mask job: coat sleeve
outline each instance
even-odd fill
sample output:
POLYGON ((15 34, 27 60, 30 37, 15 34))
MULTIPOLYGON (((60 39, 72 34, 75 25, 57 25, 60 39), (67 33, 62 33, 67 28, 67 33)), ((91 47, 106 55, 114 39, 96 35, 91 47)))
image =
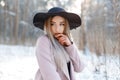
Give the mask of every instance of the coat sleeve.
POLYGON ((80 61, 80 57, 79 54, 78 56, 79 52, 77 48, 73 43, 72 45, 71 45, 67 47, 65 47, 65 48, 69 55, 73 65, 75 73, 76 72, 80 72, 84 69, 84 65, 82 61, 81 59, 80 61))
POLYGON ((37 40, 36 49, 36 55, 38 63, 40 70, 43 80, 61 80, 61 79, 57 71, 56 72, 56 68, 54 60, 52 60, 51 56, 53 55, 50 50, 50 45, 49 41, 47 37, 41 37, 37 40))

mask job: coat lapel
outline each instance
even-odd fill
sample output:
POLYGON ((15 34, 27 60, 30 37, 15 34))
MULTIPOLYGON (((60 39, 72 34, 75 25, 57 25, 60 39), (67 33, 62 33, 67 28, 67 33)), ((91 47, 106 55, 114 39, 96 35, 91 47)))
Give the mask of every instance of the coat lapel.
POLYGON ((62 69, 63 72, 68 79, 69 80, 70 80, 70 76, 69 76, 67 64, 63 66, 62 69))

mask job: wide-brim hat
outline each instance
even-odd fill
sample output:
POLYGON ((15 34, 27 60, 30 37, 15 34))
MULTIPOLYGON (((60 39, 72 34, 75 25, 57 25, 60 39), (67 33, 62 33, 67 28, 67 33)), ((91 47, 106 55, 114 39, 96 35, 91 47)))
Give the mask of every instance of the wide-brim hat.
POLYGON ((81 24, 81 20, 80 16, 74 13, 67 12, 63 9, 59 7, 55 7, 51 8, 47 13, 40 12, 36 13, 33 19, 33 22, 34 26, 39 28, 43 30, 44 28, 44 24, 47 19, 51 16, 56 16, 57 15, 63 17, 67 19, 70 27, 70 30, 74 29, 80 26, 81 24))

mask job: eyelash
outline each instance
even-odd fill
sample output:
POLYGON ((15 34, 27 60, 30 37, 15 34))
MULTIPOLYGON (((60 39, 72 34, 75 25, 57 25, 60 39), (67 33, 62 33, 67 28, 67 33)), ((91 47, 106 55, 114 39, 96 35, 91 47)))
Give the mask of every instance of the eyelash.
POLYGON ((51 27, 52 26, 55 24, 51 23, 51 27))
MULTIPOLYGON (((66 24, 63 23, 61 24, 60 25, 60 26, 64 26, 66 24)), ((51 23, 51 26, 55 25, 53 24, 55 23, 51 23)))
POLYGON ((59 24, 64 26, 66 24, 59 24))

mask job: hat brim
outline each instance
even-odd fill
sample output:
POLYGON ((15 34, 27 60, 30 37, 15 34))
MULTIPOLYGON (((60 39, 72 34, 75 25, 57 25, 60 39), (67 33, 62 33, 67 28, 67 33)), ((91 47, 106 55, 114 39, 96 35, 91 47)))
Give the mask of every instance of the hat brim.
POLYGON ((80 26, 81 24, 81 19, 77 14, 65 12, 62 12, 58 13, 38 13, 34 16, 33 21, 34 26, 39 28, 43 30, 44 28, 44 24, 45 20, 49 18, 51 16, 58 15, 63 17, 67 19, 69 23, 70 29, 71 30, 76 28, 80 26))

